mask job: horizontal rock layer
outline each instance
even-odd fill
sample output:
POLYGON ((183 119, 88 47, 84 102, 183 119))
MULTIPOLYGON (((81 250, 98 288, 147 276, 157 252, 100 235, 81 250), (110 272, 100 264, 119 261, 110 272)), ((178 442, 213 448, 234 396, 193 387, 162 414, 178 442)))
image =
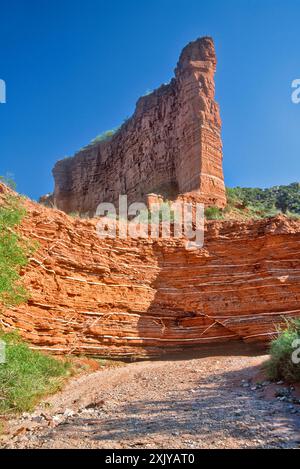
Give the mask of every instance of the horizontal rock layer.
POLYGON ((168 85, 164 85, 150 94, 139 99, 134 114, 111 139, 84 148, 73 157, 57 162, 53 171, 55 186, 53 205, 67 213, 74 212, 94 215, 98 204, 102 202, 118 203, 119 194, 127 194, 129 203, 144 202, 148 193, 158 193, 168 198, 172 198, 179 194, 194 191, 200 193, 202 202, 211 205, 224 206, 226 201, 222 164, 221 119, 218 106, 214 99, 215 92, 214 77, 216 66, 216 57, 213 41, 209 38, 202 38, 187 45, 181 55, 175 71, 175 76, 168 85))
POLYGON ((3 311, 1 315, 2 326, 9 330, 16 327, 34 347, 61 353, 77 353, 106 356, 147 356, 224 341, 237 340, 265 342, 272 338, 277 326, 287 318, 300 316, 300 223, 282 217, 252 222, 229 222, 211 221, 206 224, 204 248, 196 251, 186 251, 183 240, 100 240, 96 233, 96 220, 74 219, 61 212, 26 201, 28 213, 21 230, 24 236, 38 241, 40 247, 22 274, 31 295, 28 303, 3 311))

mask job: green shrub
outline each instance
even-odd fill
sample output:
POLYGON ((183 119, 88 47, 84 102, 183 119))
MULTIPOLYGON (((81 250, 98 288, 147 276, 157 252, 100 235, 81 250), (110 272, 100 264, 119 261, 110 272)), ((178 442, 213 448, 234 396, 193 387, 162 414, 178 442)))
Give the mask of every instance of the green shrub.
POLYGON ((255 209, 264 213, 273 212, 278 212, 294 214, 300 214, 300 183, 296 182, 288 185, 275 186, 267 189, 255 188, 243 188, 239 187, 233 188, 227 188, 228 203, 233 203, 237 202, 241 203, 246 207, 255 207, 255 209))
POLYGON ((80 218, 80 215, 78 211, 76 211, 68 213, 69 216, 73 218, 80 218))
POLYGON ((6 343, 6 362, 0 365, 0 413, 31 411, 37 403, 41 397, 51 394, 59 390, 63 383, 63 379, 69 375, 71 371, 71 366, 69 362, 55 359, 39 352, 31 350, 19 337, 17 334, 5 334, 0 331, 0 339, 6 343))
POLYGON ((296 221, 300 220, 300 214, 296 213, 293 213, 289 211, 286 212, 286 216, 287 216, 291 219, 296 221))
POLYGON ((172 224, 180 222, 180 216, 172 206, 172 201, 165 201, 158 204, 158 207, 152 207, 152 209, 142 210, 139 214, 139 221, 142 223, 154 223, 152 224, 168 223, 172 224))
POLYGON ((7 176, 0 176, 0 182, 1 182, 10 188, 14 190, 16 189, 16 184, 12 176, 8 174, 7 176))
POLYGON ((14 228, 19 225, 26 212, 17 196, 10 195, 6 197, 5 202, 0 208, 0 302, 6 304, 17 304, 23 301, 27 298, 26 292, 21 283, 19 273, 20 269, 27 264, 27 257, 34 249, 34 245, 23 240, 14 228))
POLYGON ((222 219, 223 217, 223 213, 221 209, 217 207, 213 206, 212 206, 205 209, 205 218, 209 220, 213 220, 222 219))
MULTIPOLYGON (((0 330, 0 340, 6 342, 6 363, 0 365, 0 413, 31 410, 40 398, 45 395, 56 391, 62 383, 62 378, 69 373, 70 364, 31 350, 16 334, 6 334, 0 330)), ((16 229, 27 212, 21 202, 21 198, 13 195, 7 195, 0 207, 0 303, 5 306, 21 303, 29 297, 21 282, 20 269, 26 265, 28 256, 37 248, 32 242, 25 240, 19 235, 16 229)))
POLYGON ((290 383, 300 382, 300 364, 294 364, 292 360, 292 355, 295 350, 293 343, 295 340, 300 339, 300 320, 289 320, 284 330, 280 331, 278 337, 272 341, 270 348, 270 355, 271 357, 267 364, 267 371, 270 379, 277 380, 284 380, 290 383))
POLYGON ((92 145, 97 143, 100 142, 107 141, 111 139, 115 134, 119 128, 120 127, 110 130, 104 132, 93 139, 90 144, 92 145))

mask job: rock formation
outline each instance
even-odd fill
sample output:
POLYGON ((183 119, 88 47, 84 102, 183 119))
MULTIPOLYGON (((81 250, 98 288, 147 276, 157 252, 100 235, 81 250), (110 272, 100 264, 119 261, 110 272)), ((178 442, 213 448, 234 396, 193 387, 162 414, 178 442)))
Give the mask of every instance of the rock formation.
POLYGON ((28 303, 2 311, 0 319, 2 327, 9 331, 15 328, 36 347, 59 353, 77 353, 106 356, 151 356, 167 352, 219 342, 237 340, 266 342, 273 337, 276 327, 289 317, 300 317, 300 221, 292 221, 282 215, 272 219, 243 222, 235 221, 211 221, 206 223, 204 248, 196 251, 186 251, 183 240, 119 239, 100 239, 96 233, 96 219, 87 220, 75 219, 60 211, 44 207, 25 200, 28 214, 21 227, 22 236, 37 240, 40 246, 23 272, 24 282, 31 295, 28 303))
POLYGON ((127 194, 129 203, 144 201, 148 193, 157 193, 171 199, 177 195, 196 191, 200 196, 201 201, 209 205, 224 206, 226 198, 223 178, 222 163, 221 123, 218 106, 214 99, 215 90, 214 77, 216 66, 216 56, 212 39, 205 37, 188 44, 182 52, 175 71, 175 76, 168 85, 164 85, 150 94, 139 99, 134 114, 112 138, 86 147, 77 153, 74 157, 59 161, 55 166, 53 172, 55 180, 54 203, 60 209, 68 213, 72 212, 87 213, 92 216, 100 202, 113 202, 117 205, 119 194, 127 194))
MULTIPOLYGON (((222 169, 221 125, 218 107, 214 100, 214 78, 216 59, 211 38, 202 38, 188 45, 182 52, 172 81, 138 101, 135 113, 110 140, 90 145, 71 158, 58 162, 54 168, 55 186, 54 197, 48 195, 41 201, 62 210, 53 209, 24 200, 28 214, 20 229, 22 236, 39 241, 39 248, 22 273, 30 298, 27 303, 1 311, 0 324, 7 330, 16 329, 36 347, 58 353, 77 353, 106 356, 148 356, 223 341, 240 340, 265 342, 272 338, 278 325, 289 317, 300 317, 300 222, 281 216, 271 219, 251 221, 211 221, 206 223, 204 248, 192 251, 186 250, 184 239, 100 239, 96 231, 97 219, 75 219, 62 212, 94 213, 100 201, 117 203, 120 194, 127 194, 130 202, 146 201, 150 205, 162 196, 202 202, 223 207, 226 201, 222 169)), ((0 204, 2 191, 9 190, 0 185, 0 204)))

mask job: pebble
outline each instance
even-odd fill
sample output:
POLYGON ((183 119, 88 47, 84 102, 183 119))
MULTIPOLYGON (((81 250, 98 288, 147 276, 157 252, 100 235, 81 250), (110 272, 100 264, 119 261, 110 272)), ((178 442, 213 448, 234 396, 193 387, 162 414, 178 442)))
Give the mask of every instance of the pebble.
POLYGON ((53 422, 58 424, 62 422, 63 421, 63 417, 60 413, 60 415, 54 415, 52 419, 53 421, 53 422))
POLYGON ((75 415, 75 412, 71 409, 66 409, 63 415, 66 417, 71 417, 75 415))

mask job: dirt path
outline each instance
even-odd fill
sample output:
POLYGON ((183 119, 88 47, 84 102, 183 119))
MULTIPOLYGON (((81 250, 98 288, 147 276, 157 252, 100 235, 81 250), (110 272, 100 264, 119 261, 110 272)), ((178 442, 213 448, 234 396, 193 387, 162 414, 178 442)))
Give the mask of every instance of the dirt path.
POLYGON ((15 436, 2 443, 3 447, 14 448, 186 448, 298 448, 300 443, 300 405, 292 405, 285 399, 267 398, 268 383, 257 387, 249 380, 257 375, 261 365, 267 357, 256 353, 242 345, 217 348, 209 351, 209 356, 187 356, 177 359, 134 363, 84 376, 69 384, 62 393, 50 399, 32 415, 13 423, 15 436))

